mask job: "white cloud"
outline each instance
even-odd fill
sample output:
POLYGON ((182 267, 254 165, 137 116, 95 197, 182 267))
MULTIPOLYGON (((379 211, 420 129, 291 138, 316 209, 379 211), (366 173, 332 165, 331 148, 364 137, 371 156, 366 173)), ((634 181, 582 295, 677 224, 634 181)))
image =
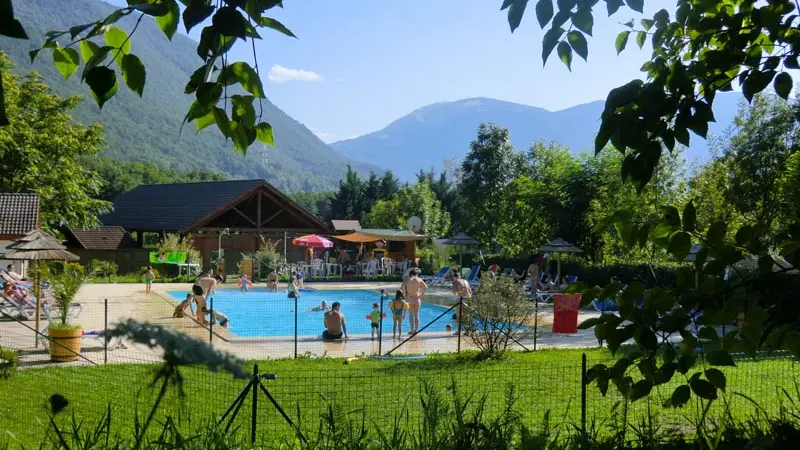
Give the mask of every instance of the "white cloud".
POLYGON ((283 83, 293 81, 301 81, 314 82, 321 81, 322 77, 318 74, 314 72, 300 69, 293 69, 284 67, 280 65, 273 65, 268 74, 269 81, 276 83, 283 83))

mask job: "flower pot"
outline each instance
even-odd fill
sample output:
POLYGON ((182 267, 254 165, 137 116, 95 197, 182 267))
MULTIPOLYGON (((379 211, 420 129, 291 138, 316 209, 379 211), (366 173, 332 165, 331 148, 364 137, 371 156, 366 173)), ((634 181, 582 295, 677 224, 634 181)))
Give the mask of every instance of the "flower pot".
POLYGON ((81 349, 81 339, 83 332, 81 328, 56 328, 48 327, 48 334, 51 340, 49 347, 49 351, 52 361, 57 362, 68 362, 78 360, 81 349))

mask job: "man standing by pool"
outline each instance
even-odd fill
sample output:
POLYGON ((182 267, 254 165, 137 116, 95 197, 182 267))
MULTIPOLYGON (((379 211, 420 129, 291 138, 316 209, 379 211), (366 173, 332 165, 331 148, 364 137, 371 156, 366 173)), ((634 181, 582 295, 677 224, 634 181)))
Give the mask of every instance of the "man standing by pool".
POLYGON ((420 272, 418 268, 413 268, 408 279, 404 281, 402 288, 405 291, 409 306, 410 335, 417 333, 419 329, 419 314, 421 306, 421 302, 428 288, 427 284, 419 277, 420 272))
POLYGON ((344 315, 340 311, 340 302, 334 302, 331 306, 331 310, 326 312, 324 316, 324 325, 325 329, 322 334, 323 339, 330 340, 342 339, 342 337, 347 338, 347 333, 345 319, 344 315))

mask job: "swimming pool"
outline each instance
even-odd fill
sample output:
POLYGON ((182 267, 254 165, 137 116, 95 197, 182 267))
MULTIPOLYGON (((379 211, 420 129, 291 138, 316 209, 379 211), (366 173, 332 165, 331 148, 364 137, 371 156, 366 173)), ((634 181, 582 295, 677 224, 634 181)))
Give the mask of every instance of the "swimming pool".
MULTIPOLYGON (((261 337, 294 336, 294 300, 287 297, 287 292, 268 293, 262 288, 251 288, 250 292, 241 292, 237 289, 218 289, 214 297, 214 309, 226 315, 230 321, 228 330, 240 337, 261 337)), ((330 304, 336 301, 341 302, 341 311, 345 316, 349 335, 370 334, 371 330, 370 321, 365 318, 372 310, 372 304, 380 302, 380 294, 373 291, 356 290, 326 291, 307 291, 303 290, 298 301, 298 336, 320 335, 323 329, 323 311, 311 312, 309 308, 319 305, 323 300, 330 304)), ((420 326, 424 326, 447 309, 441 306, 423 303, 420 312, 420 326)), ((450 313, 425 331, 444 331, 447 324, 457 327, 450 313)), ((387 297, 384 303, 384 311, 387 316, 383 322, 384 335, 392 333, 392 322, 388 304, 391 298, 387 297)), ((179 301, 185 298, 187 291, 168 292, 172 297, 179 301)), ((409 330, 408 317, 403 322, 403 329, 406 334, 409 330)))

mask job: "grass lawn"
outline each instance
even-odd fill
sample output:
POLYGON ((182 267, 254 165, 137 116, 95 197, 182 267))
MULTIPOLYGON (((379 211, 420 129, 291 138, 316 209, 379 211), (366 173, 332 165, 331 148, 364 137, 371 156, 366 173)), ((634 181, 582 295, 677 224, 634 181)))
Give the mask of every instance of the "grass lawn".
MULTIPOLYGON (((358 417, 362 410, 369 421, 388 428, 396 415, 406 411, 410 420, 416 420, 421 410, 419 395, 423 380, 428 380, 448 396, 446 388, 454 379, 459 393, 487 395, 489 412, 499 411, 505 406, 504 397, 509 385, 514 384, 518 397, 517 408, 529 424, 537 425, 549 409, 553 420, 579 424, 581 392, 581 350, 544 350, 528 354, 514 353, 502 361, 476 361, 468 355, 439 355, 416 361, 392 361, 358 360, 347 364, 337 359, 302 359, 259 362, 261 372, 275 374, 278 379, 265 381, 267 388, 295 420, 299 408, 303 429, 315 430, 320 416, 332 404, 358 417)), ((45 433, 47 398, 54 393, 60 393, 70 400, 69 414, 95 421, 110 403, 112 411, 112 428, 128 435, 133 428, 135 411, 144 418, 155 397, 155 389, 149 386, 155 365, 110 365, 91 367, 53 367, 23 370, 7 380, 0 380, 0 441, 9 439, 13 445, 38 446, 45 433)), ((188 428, 188 424, 219 418, 247 382, 196 368, 184 369, 184 398, 172 387, 156 417, 160 420, 170 415, 188 428)), ((768 359, 759 361, 740 361, 737 367, 724 370, 728 376, 726 398, 735 416, 742 419, 753 413, 754 407, 746 400, 731 393, 745 393, 772 414, 779 409, 780 386, 793 393, 797 366, 789 359, 768 359)), ((258 394, 259 430, 271 439, 291 436, 289 429, 264 396, 258 394)), ((587 386, 587 416, 589 421, 609 419, 620 398, 611 386, 608 397, 602 397, 594 384, 587 386)), ((654 397, 649 405, 663 423, 686 426, 697 411, 695 405, 678 410, 663 410, 654 397)), ((588 366, 611 359, 606 349, 587 350, 588 366)), ((629 421, 648 409, 648 400, 641 400, 629 406, 629 421)), ((250 404, 249 398, 237 419, 237 425, 249 430, 250 404)), ((655 396, 669 396, 675 384, 662 386, 655 396)), ((66 423, 71 417, 64 413, 57 420, 66 423)))

